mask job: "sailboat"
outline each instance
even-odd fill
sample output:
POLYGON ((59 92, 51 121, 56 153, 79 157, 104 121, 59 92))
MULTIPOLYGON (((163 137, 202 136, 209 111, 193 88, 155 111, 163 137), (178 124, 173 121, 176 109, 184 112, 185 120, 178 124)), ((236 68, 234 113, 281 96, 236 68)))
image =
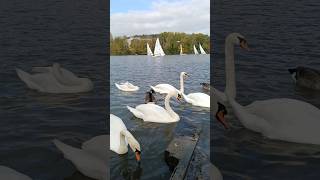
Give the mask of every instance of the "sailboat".
POLYGON ((153 57, 165 56, 165 54, 162 48, 158 37, 155 44, 154 53, 153 57))
POLYGON ((194 44, 193 48, 194 50, 194 54, 197 55, 199 54, 194 44))
POLYGON ((180 44, 180 55, 185 55, 187 54, 183 54, 182 44, 180 44))
POLYGON ((201 54, 206 54, 206 53, 202 47, 200 43, 199 42, 199 47, 201 54))
POLYGON ((148 43, 147 44, 147 55, 149 56, 153 56, 153 54, 148 43))

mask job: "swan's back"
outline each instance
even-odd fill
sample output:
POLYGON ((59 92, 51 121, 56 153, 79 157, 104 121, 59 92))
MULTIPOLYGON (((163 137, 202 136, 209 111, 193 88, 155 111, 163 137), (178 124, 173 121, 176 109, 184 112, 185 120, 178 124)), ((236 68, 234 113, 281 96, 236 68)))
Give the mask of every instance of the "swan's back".
POLYGON ((278 99, 273 99, 261 101, 256 101, 249 105, 245 107, 246 110, 255 115, 266 120, 270 126, 271 124, 271 129, 267 132, 266 136, 279 138, 283 140, 298 142, 317 144, 320 144, 320 133, 319 129, 320 125, 320 110, 316 107, 308 103, 293 99, 282 98, 278 99))
POLYGON ((204 93, 191 93, 186 96, 191 99, 192 99, 193 105, 197 105, 201 106, 210 107, 210 96, 204 93))
POLYGON ((25 175, 10 168, 5 166, 0 166, 0 179, 3 180, 32 180, 31 178, 25 175))
POLYGON ((103 160, 81 149, 75 148, 66 144, 65 144, 58 140, 54 140, 54 143, 58 149, 62 152, 65 158, 69 160, 74 164, 81 173, 89 177, 101 180, 105 179, 107 175, 107 166, 106 161, 103 160))
POLYGON ((108 143, 110 137, 108 136, 110 135, 102 135, 94 137, 87 141, 82 144, 82 148, 83 150, 92 154, 102 159, 107 161, 108 157, 107 156, 108 143))
MULTIPOLYGON (((125 125, 122 120, 118 117, 112 114, 110 114, 110 149, 113 151, 117 152, 120 146, 121 131, 127 129, 125 125)), ((126 143, 127 145, 127 142, 126 143)))
POLYGON ((154 91, 159 93, 161 94, 170 92, 174 91, 178 91, 179 92, 176 88, 169 84, 159 84, 153 87, 152 85, 151 87, 154 91))
POLYGON ((178 121, 179 119, 178 120, 174 120, 167 111, 167 110, 160 106, 155 104, 151 104, 142 104, 137 106, 136 109, 143 114, 143 120, 145 121, 161 123, 169 123, 178 121))

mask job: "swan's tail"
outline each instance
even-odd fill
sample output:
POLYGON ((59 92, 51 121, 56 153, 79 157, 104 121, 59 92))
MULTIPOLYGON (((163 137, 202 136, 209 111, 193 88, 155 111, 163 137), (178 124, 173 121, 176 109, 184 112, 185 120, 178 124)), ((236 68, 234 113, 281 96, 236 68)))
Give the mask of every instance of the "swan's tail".
POLYGON ((40 89, 39 86, 34 83, 30 74, 18 68, 16 68, 16 71, 19 78, 31 89, 40 89))
POLYGON ((127 106, 128 110, 132 113, 133 113, 135 117, 142 119, 143 119, 143 114, 139 111, 136 109, 129 106, 127 106))
POLYGON ((115 85, 118 89, 122 90, 122 88, 119 84, 115 83, 115 85))
POLYGON ((82 150, 73 147, 64 143, 63 143, 60 141, 56 139, 54 139, 53 142, 58 149, 63 153, 65 158, 70 160, 73 161, 74 157, 76 154, 80 154, 81 153, 80 151, 82 150))

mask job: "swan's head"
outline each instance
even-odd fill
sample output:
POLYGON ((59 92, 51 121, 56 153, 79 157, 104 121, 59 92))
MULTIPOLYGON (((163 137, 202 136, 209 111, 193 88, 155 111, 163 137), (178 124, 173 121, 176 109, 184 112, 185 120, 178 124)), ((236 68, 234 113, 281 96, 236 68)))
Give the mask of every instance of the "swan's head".
POLYGON ((189 74, 185 72, 181 72, 180 74, 181 78, 182 76, 184 80, 185 79, 190 76, 189 75, 189 74))
POLYGON ((297 79, 297 69, 295 68, 293 69, 288 69, 288 70, 292 77, 295 82, 297 79))
POLYGON ((247 41, 245 37, 239 33, 232 33, 228 35, 226 39, 226 41, 233 43, 235 45, 239 45, 242 49, 250 51, 249 50, 251 49, 249 49, 247 41))
POLYGON ((222 104, 218 102, 217 101, 218 107, 218 109, 215 115, 216 119, 227 129, 229 128, 229 126, 225 119, 225 116, 227 113, 226 107, 222 104))
POLYGON ((135 155, 137 162, 140 162, 141 158, 141 150, 139 142, 132 136, 130 137, 126 136, 127 138, 128 143, 131 149, 135 154, 135 155))
POLYGON ((176 97, 179 102, 180 102, 182 98, 182 94, 181 93, 177 93, 177 96, 176 97))

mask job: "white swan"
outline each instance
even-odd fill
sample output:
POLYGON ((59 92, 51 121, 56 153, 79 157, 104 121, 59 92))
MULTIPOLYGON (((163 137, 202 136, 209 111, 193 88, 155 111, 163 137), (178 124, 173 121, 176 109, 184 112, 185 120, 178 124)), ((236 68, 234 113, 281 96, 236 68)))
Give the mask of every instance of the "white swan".
POLYGON ((187 102, 195 106, 206 107, 210 108, 210 96, 204 93, 199 93, 201 92, 195 93, 191 93, 187 95, 184 94, 184 78, 187 73, 183 72, 181 72, 180 79, 180 91, 182 94, 186 102, 187 102))
POLYGON ((268 138, 300 143, 320 144, 320 133, 319 129, 320 125, 320 111, 317 107, 305 102, 297 100, 284 98, 259 101, 256 101, 246 106, 242 106, 235 101, 236 93, 236 88, 234 67, 233 54, 233 44, 240 44, 241 47, 248 48, 247 43, 243 36, 238 33, 232 33, 227 37, 226 42, 230 46, 225 48, 229 50, 228 58, 226 58, 226 76, 227 82, 226 93, 222 96, 226 96, 236 117, 237 117, 246 128, 261 133, 268 138))
POLYGON ((118 117, 112 114, 110 114, 110 150, 111 150, 118 154, 124 154, 128 152, 128 144, 134 153, 135 153, 136 159, 139 162, 141 158, 140 156, 141 152, 140 144, 138 142, 134 137, 127 129, 125 125, 122 120, 118 117))
POLYGON ((108 159, 107 156, 107 148, 108 135, 102 135, 93 138, 86 142, 82 144, 82 149, 76 148, 66 144, 56 139, 53 141, 56 147, 63 153, 65 158, 71 161, 77 169, 81 173, 88 177, 100 180, 104 180, 108 177, 107 164, 108 159))
POLYGON ((36 74, 30 74, 20 69, 15 69, 20 79, 30 88, 41 92, 54 93, 75 93, 91 91, 93 88, 93 84, 91 80, 87 78, 79 78, 69 71, 65 69, 60 67, 59 63, 54 63, 52 67, 36 67, 31 70, 36 74))
POLYGON ((127 81, 128 82, 117 84, 119 83, 115 83, 115 85, 118 89, 122 91, 126 91, 130 92, 131 91, 135 91, 139 90, 139 87, 132 84, 127 81))
POLYGON ((31 178, 19 172, 17 172, 17 171, 5 166, 0 166, 0 179, 3 180, 32 180, 31 178))
POLYGON ((134 108, 127 106, 127 107, 131 113, 132 112, 135 117, 142 119, 145 121, 151 122, 162 123, 171 123, 179 121, 180 119, 179 115, 174 112, 170 106, 169 102, 171 97, 174 96, 180 101, 181 95, 176 92, 175 90, 173 91, 168 92, 165 98, 165 108, 155 104, 143 104, 139 105, 134 108))

